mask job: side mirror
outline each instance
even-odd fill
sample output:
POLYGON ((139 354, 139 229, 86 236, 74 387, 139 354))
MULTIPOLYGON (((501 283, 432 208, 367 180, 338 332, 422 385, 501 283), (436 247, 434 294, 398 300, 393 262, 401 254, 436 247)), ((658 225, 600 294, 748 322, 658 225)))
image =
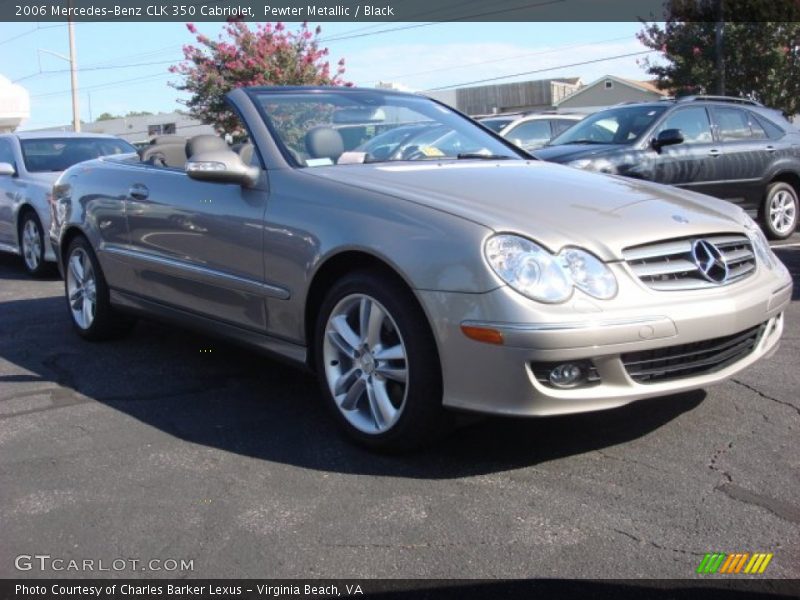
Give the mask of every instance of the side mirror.
POLYGON ((258 180, 260 172, 258 168, 244 164, 239 155, 229 150, 217 150, 210 152, 205 152, 192 156, 186 164, 185 171, 190 178, 202 181, 225 183, 233 183, 247 187, 254 185, 258 180))
POLYGON ((5 162, 0 162, 0 176, 13 176, 16 174, 16 170, 12 164, 5 162))
POLYGON ((657 151, 666 146, 680 144, 684 142, 684 137, 680 129, 665 129, 659 133, 657 137, 651 142, 652 147, 657 151))

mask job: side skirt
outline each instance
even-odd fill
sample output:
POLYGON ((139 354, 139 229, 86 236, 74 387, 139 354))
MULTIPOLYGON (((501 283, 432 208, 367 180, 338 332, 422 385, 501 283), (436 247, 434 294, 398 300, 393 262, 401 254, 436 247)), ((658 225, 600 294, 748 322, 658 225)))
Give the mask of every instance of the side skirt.
POLYGON ((113 306, 121 311, 156 320, 176 324, 258 349, 276 358, 307 369, 307 347, 225 322, 220 321, 195 313, 156 302, 120 290, 110 290, 110 299, 113 306))

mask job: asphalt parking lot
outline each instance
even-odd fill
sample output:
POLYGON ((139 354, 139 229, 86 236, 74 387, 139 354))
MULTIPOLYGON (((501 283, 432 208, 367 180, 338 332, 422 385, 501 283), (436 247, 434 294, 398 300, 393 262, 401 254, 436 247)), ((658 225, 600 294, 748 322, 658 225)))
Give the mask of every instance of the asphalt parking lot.
POLYGON ((776 355, 723 385, 704 391, 637 403, 624 409, 575 417, 538 420, 486 419, 461 428, 433 448, 405 457, 375 456, 344 441, 323 409, 313 377, 247 350, 171 327, 142 321, 128 339, 100 345, 83 342, 71 332, 59 279, 29 280, 15 257, 0 254, 0 577, 75 577, 88 575, 210 577, 644 577, 691 578, 705 552, 773 552, 767 576, 800 578, 800 244, 777 251, 794 275, 796 286, 782 346, 776 355), (194 560, 194 570, 171 573, 126 569, 109 573, 16 571, 15 558, 20 554, 76 559, 194 560))

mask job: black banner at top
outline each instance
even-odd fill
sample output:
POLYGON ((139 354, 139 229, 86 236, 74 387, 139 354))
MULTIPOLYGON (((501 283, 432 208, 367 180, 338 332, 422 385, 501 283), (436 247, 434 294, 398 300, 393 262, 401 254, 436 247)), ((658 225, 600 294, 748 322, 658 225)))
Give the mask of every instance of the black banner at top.
POLYGON ((480 2, 466 2, 462 0, 137 0, 1 0, 0 5, 0 21, 92 21, 96 22, 214 21, 237 19, 249 21, 321 22, 328 21, 352 22, 553 22, 663 21, 673 5, 690 6, 698 13, 695 20, 762 21, 800 21, 800 0, 484 0, 480 2))

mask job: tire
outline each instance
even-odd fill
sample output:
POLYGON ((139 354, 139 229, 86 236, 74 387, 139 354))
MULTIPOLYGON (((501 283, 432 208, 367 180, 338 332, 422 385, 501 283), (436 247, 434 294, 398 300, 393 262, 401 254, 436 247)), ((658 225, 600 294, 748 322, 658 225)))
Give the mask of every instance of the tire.
POLYGON ((774 240, 786 239, 792 235, 797 228, 800 205, 797 192, 790 184, 783 182, 774 182, 768 186, 762 212, 762 219, 767 237, 774 240))
POLYGON ((430 442, 444 432, 450 423, 450 415, 443 409, 441 367, 434 339, 425 316, 411 292, 398 280, 378 272, 360 271, 346 276, 333 285, 323 301, 317 318, 314 337, 314 361, 324 398, 336 420, 352 440, 374 450, 396 452, 414 449, 430 442))
POLYGON ((26 208, 23 213, 19 222, 18 234, 20 255, 26 272, 33 277, 41 277, 51 271, 50 267, 45 261, 45 244, 43 228, 37 214, 32 209, 26 208))
POLYGON ((118 313, 111 305, 109 291, 98 260, 89 242, 82 236, 77 236, 69 243, 64 264, 65 294, 68 312, 73 325, 78 334, 86 340, 99 341, 117 338, 130 331, 136 321, 132 317, 118 313))

